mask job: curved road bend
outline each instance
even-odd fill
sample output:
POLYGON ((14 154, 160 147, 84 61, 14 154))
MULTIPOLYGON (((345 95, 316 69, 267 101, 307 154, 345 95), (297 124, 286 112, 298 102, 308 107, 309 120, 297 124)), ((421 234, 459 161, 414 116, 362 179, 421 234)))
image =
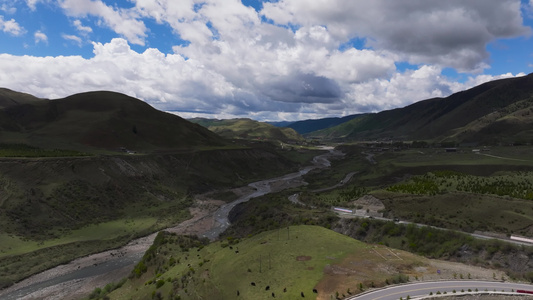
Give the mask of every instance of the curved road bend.
POLYGON ((491 281, 484 281, 464 280, 462 281, 442 281, 422 282, 409 284, 399 285, 369 292, 362 295, 354 296, 344 299, 348 300, 397 300, 401 298, 406 299, 408 295, 412 298, 428 296, 431 291, 435 295, 439 291, 442 293, 446 292, 448 296, 453 294, 454 289, 459 294, 463 289, 466 293, 470 288, 473 292, 477 289, 481 292, 486 290, 489 292, 493 291, 500 292, 504 291, 510 293, 517 290, 533 290, 533 285, 520 283, 491 281))
MULTIPOLYGON (((107 254, 105 260, 101 260, 101 253, 80 259, 92 261, 89 265, 81 267, 77 259, 65 265, 50 269, 24 280, 6 289, 0 290, 0 299, 5 300, 32 299, 42 299, 43 297, 36 295, 41 291, 63 291, 63 283, 74 282, 79 287, 85 286, 96 278, 108 278, 107 275, 114 272, 123 274, 125 269, 127 274, 140 260, 146 250, 150 247, 157 233, 132 241, 128 245, 137 245, 134 251, 125 253, 119 257, 107 254), (55 274, 52 276, 43 276, 43 274, 55 274), (75 271, 63 271, 66 269, 75 271)), ((215 213, 215 224, 210 230, 202 234, 212 240, 216 239, 220 234, 229 227, 228 214, 236 205, 271 192, 273 183, 297 179, 314 169, 330 167, 328 158, 345 154, 330 147, 323 147, 330 152, 318 156, 313 159, 313 165, 304 168, 300 171, 275 178, 252 183, 249 185, 257 190, 248 195, 243 196, 236 200, 220 207, 215 213)), ((119 253, 123 252, 122 248, 103 252, 107 253, 119 253)), ((70 295, 54 299, 72 299, 70 295)), ((126 275, 113 279, 107 279, 108 282, 120 279, 126 275)))
MULTIPOLYGON (((341 180, 341 182, 329 187, 315 190, 310 191, 316 193, 318 193, 331 190, 342 186, 346 184, 357 172, 352 172, 347 174, 343 180, 341 180)), ((306 204, 300 201, 299 200, 299 192, 288 197, 289 201, 295 204, 303 206, 306 206, 306 204)))
POLYGON ((516 290, 533 290, 533 285, 509 282, 474 281, 466 280, 462 281, 446 281, 424 282, 401 285, 394 286, 369 292, 364 294, 345 298, 345 300, 397 300, 401 298, 406 299, 408 295, 412 298, 427 296, 432 292, 434 296, 439 291, 442 293, 447 292, 447 295, 453 295, 454 290, 459 294, 463 289, 466 293, 470 289, 474 292, 476 288, 480 293, 486 290, 489 292, 493 291, 500 292, 516 292, 516 290))

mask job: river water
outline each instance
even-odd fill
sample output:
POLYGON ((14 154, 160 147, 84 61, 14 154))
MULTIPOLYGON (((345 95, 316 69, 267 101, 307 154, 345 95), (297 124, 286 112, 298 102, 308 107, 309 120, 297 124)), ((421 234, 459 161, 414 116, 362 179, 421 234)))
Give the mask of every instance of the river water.
MULTIPOLYGON (((157 233, 134 240, 121 248, 100 253, 77 259, 65 265, 59 266, 35 275, 8 288, 0 291, 0 299, 10 300, 43 299, 72 299, 81 295, 83 291, 90 291, 98 287, 98 283, 118 281, 129 273, 140 260, 145 252, 153 242, 157 233)), ((302 176, 317 168, 326 168, 330 166, 330 158, 344 154, 329 147, 322 148, 329 151, 327 153, 314 157, 312 165, 303 168, 299 171, 282 176, 249 184, 255 191, 243 196, 232 202, 221 206, 214 212, 214 224, 210 229, 200 235, 208 238, 213 241, 230 226, 228 217, 231 210, 239 204, 272 192, 277 192, 289 187, 294 187, 294 184, 285 184, 299 179, 303 185, 302 176)))
MULTIPOLYGON (((330 151, 327 153, 314 157, 313 161, 313 165, 304 168, 297 172, 288 174, 283 176, 261 181, 249 184, 249 186, 255 189, 255 192, 248 195, 245 195, 230 203, 222 205, 215 213, 215 225, 209 230, 201 235, 208 238, 211 240, 216 240, 220 234, 226 230, 230 225, 228 217, 231 210, 237 205, 241 203, 246 202, 253 198, 259 197, 267 194, 273 192, 273 185, 279 186, 279 182, 289 182, 299 179, 304 175, 308 173, 313 169, 330 167, 330 163, 329 159, 333 156, 341 156, 344 154, 331 148, 324 148, 322 148, 330 151)), ((284 189, 283 186, 280 188, 276 188, 276 192, 284 189)), ((294 187, 294 184, 287 184, 286 187, 294 187)), ((304 184, 303 180, 301 183, 304 184)))

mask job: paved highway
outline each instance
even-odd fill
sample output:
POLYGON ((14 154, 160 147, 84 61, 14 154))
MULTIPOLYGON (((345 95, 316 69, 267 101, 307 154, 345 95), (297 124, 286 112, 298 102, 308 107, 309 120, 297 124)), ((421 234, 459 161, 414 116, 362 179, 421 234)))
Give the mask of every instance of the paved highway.
POLYGON ((438 291, 442 294, 445 292, 449 295, 453 295, 454 289, 458 294, 463 290, 467 293, 469 288, 474 293, 476 289, 480 292, 486 291, 491 292, 515 292, 518 290, 533 290, 533 285, 508 282, 474 281, 465 280, 463 281, 446 281, 424 282, 401 285, 394 286, 369 292, 361 295, 353 296, 347 298, 344 300, 397 300, 401 298, 406 299, 408 295, 411 298, 429 296, 430 292, 435 296, 438 291))
MULTIPOLYGON (((461 231, 457 231, 466 234, 478 239, 482 239, 489 240, 493 239, 502 241, 503 242, 511 243, 517 245, 532 246, 532 244, 524 241, 514 240, 478 234, 461 231)), ((370 218, 367 216, 355 215, 355 214, 332 209, 338 216, 346 218, 370 218)), ((437 227, 425 224, 417 223, 406 221, 400 221, 397 223, 407 225, 412 224, 418 227, 429 227, 434 228, 440 230, 453 230, 451 229, 437 227)), ((380 217, 370 217, 373 219, 384 221, 394 222, 394 220, 392 219, 380 217)))

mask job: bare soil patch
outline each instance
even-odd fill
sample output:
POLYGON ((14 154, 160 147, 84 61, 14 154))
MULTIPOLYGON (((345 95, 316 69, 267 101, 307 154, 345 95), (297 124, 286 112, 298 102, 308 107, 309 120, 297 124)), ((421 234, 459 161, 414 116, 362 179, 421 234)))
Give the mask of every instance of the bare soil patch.
POLYGON ((385 209, 385 206, 381 200, 377 198, 372 195, 364 195, 358 199, 354 201, 353 200, 353 205, 358 206, 362 206, 362 209, 368 209, 368 210, 377 212, 377 211, 385 209))
POLYGON ((505 274, 500 271, 439 260, 433 260, 417 256, 405 251, 390 248, 380 245, 375 245, 358 253, 345 257, 342 261, 328 265, 324 268, 324 276, 315 288, 319 291, 317 299, 327 300, 338 292, 340 296, 360 293, 360 282, 365 290, 386 286, 387 281, 392 284, 395 277, 401 274, 408 277, 410 282, 423 281, 472 279, 483 280, 500 280, 505 274))
POLYGON ((310 256, 300 256, 296 257, 296 260, 299 261, 308 261, 312 259, 312 257, 310 256))
POLYGON ((183 234, 197 234, 205 232, 212 228, 214 225, 214 220, 213 213, 222 205, 226 202, 219 200, 211 199, 204 196, 200 196, 195 199, 195 205, 189 209, 192 216, 193 217, 185 221, 174 227, 166 229, 164 230, 172 233, 183 234))

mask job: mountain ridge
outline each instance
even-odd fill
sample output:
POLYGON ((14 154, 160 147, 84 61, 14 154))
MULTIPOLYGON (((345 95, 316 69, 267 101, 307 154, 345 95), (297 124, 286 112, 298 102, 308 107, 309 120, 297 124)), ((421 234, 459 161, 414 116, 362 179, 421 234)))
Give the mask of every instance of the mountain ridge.
POLYGON ((129 148, 140 151, 151 151, 159 149, 178 149, 207 146, 221 146, 227 143, 222 138, 200 126, 187 121, 179 116, 158 110, 141 100, 119 93, 104 91, 89 92, 72 95, 64 98, 51 100, 35 98, 27 94, 3 90, 0 94, 0 141, 5 142, 18 142, 40 147, 54 147, 72 149, 79 149, 88 148, 104 150, 115 150, 119 148, 129 148))
MULTIPOLYGON (((497 80, 485 83, 467 90, 456 93, 444 98, 433 98, 420 101, 404 107, 366 115, 331 128, 309 133, 307 137, 358 140, 379 139, 418 140, 451 141, 455 139, 459 142, 473 141, 497 143, 502 142, 509 142, 513 139, 528 139, 533 138, 533 133, 528 130, 533 122, 532 117, 523 118, 518 126, 512 131, 512 135, 506 134, 504 129, 494 120, 474 130, 471 125, 477 120, 498 111, 501 115, 499 120, 516 111, 511 111, 514 104, 519 102, 528 103, 533 96, 533 74, 521 77, 497 80), (486 132, 490 126, 495 127, 486 132), (457 135, 460 131, 463 135, 457 135), (497 136, 491 136, 498 132, 497 136)), ((526 110, 533 110, 530 104, 519 109, 526 110)))
POLYGON ((172 114, 159 111, 142 101, 119 93, 104 91, 81 93, 59 99, 48 100, 0 88, 0 141, 6 140, 40 146, 50 144, 68 148, 88 146, 100 149, 114 149, 118 147, 134 148, 147 150, 177 148, 207 145, 224 145, 224 139, 236 138, 269 139, 285 141, 302 141, 301 133, 307 138, 343 141, 384 139, 407 140, 423 140, 437 142, 460 142, 496 144, 501 143, 526 142, 533 140, 533 99, 533 73, 526 76, 490 81, 443 98, 432 98, 419 101, 404 107, 374 113, 350 115, 345 117, 295 121, 282 128, 274 126, 275 122, 264 123, 245 118, 225 120, 205 119, 199 118, 186 120, 172 114), (74 125, 82 121, 84 126, 74 125))
POLYGON ((235 138, 250 139, 256 139, 277 140, 285 142, 297 141, 304 140, 294 129, 285 127, 277 127, 269 123, 256 121, 248 118, 241 118, 221 120, 216 119, 194 118, 188 120, 191 122, 196 123, 225 138, 231 139, 235 138))
MULTIPOLYGON (((336 126, 346 122, 364 115, 365 114, 355 114, 342 117, 335 117, 316 119, 310 119, 292 122, 286 124, 280 123, 280 127, 286 127, 291 128, 295 130, 300 134, 305 134, 316 131, 336 126)), ((274 121, 270 124, 276 124, 274 121)))

